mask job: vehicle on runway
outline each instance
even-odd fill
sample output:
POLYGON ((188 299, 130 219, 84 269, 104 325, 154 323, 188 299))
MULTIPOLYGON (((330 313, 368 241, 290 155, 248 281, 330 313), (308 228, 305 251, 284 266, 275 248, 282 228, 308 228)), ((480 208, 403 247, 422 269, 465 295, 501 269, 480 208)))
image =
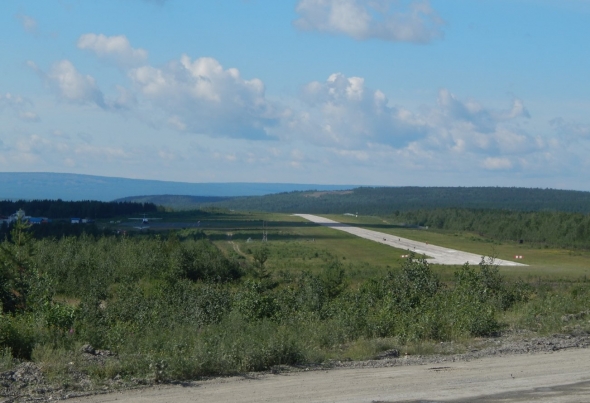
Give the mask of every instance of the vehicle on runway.
MULTIPOLYGON (((128 218, 131 220, 142 220, 142 227, 143 225, 144 224, 148 224, 149 222, 149 220, 161 220, 162 218, 147 217, 144 213, 142 218, 128 218)), ((138 228, 140 227, 136 227, 134 228, 138 228)), ((148 228, 150 227, 145 227, 148 228)))

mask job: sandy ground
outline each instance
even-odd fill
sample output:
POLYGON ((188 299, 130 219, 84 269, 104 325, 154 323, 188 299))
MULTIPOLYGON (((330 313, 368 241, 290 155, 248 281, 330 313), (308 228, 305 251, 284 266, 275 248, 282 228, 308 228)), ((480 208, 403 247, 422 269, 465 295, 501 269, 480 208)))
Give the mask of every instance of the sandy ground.
MULTIPOLYGON (((425 255, 431 258, 426 259, 429 263, 445 265, 461 265, 468 261, 470 264, 475 265, 480 263, 482 255, 475 254, 451 249, 399 237, 393 235, 361 228, 352 226, 318 216, 306 214, 294 214, 315 223, 352 234, 360 237, 394 247, 399 249, 411 251, 419 255, 425 255)), ((526 266, 524 264, 495 258, 494 263, 500 266, 526 266)))
POLYGON ((166 386, 74 399, 67 401, 85 403, 112 402, 137 403, 166 402, 182 403, 195 402, 219 403, 224 402, 370 402, 374 403, 399 402, 433 403, 438 402, 552 402, 557 403, 590 401, 590 349, 572 349, 558 352, 489 357, 467 362, 448 362, 437 364, 403 366, 384 368, 343 369, 326 371, 313 371, 273 375, 269 374, 251 378, 243 377, 224 378, 194 383, 183 386, 166 386))

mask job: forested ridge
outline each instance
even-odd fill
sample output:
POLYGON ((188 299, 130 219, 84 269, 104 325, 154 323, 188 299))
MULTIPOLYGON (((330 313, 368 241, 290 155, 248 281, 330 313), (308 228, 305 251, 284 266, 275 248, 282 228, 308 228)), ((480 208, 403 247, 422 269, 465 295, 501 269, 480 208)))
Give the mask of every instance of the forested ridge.
POLYGON ((548 189, 490 187, 361 187, 349 191, 337 192, 293 192, 254 197, 241 197, 215 203, 218 206, 239 210, 266 211, 270 212, 331 214, 352 213, 357 212, 364 215, 386 215, 398 211, 444 208, 495 209, 521 211, 552 211, 590 213, 590 192, 548 189))
POLYGON ((198 208, 203 204, 208 204, 222 201, 230 199, 229 197, 207 196, 177 195, 167 195, 156 195, 134 196, 127 197, 115 200, 115 202, 149 203, 165 207, 176 210, 189 210, 198 208))
POLYGON ((153 212, 157 211, 157 207, 154 203, 116 202, 105 202, 88 200, 86 201, 65 201, 59 200, 19 200, 15 201, 7 200, 0 200, 0 215, 8 216, 14 213, 19 209, 23 209, 28 216, 55 218, 82 217, 97 219, 102 218, 108 218, 117 216, 153 212))

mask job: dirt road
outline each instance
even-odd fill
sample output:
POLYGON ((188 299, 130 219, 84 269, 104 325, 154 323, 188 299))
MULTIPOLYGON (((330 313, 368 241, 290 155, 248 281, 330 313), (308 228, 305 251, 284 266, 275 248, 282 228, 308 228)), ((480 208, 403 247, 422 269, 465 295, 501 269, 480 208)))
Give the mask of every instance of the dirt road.
POLYGON ((274 375, 263 375, 254 378, 234 377, 194 383, 187 386, 170 386, 102 395, 70 400, 72 402, 87 403, 110 402, 137 403, 168 402, 178 403, 201 402, 213 403, 230 402, 280 402, 284 403, 315 402, 429 402, 486 402, 550 402, 555 403, 590 402, 590 349, 573 349, 549 353, 489 357, 467 362, 446 362, 435 364, 377 368, 345 369, 325 371, 313 371, 274 375))
MULTIPOLYGON (((403 238, 389 234, 352 226, 318 216, 306 214, 294 214, 309 221, 367 239, 400 249, 409 251, 421 255, 425 255, 430 257, 427 261, 434 264, 449 265, 461 265, 468 261, 471 265, 476 265, 480 263, 482 255, 475 254, 451 249, 403 238)), ((525 264, 499 259, 495 259, 495 264, 502 266, 527 266, 525 264)))

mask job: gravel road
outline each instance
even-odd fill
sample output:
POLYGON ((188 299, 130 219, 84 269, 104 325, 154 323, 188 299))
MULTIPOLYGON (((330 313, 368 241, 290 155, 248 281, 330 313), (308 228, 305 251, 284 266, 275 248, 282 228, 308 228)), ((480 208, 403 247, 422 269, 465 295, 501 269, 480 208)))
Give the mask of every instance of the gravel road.
POLYGON ((70 402, 85 403, 113 402, 132 403, 172 402, 176 403, 203 402, 211 403, 242 402, 246 403, 265 402, 299 403, 304 402, 334 402, 347 403, 358 402, 375 403, 402 402, 425 403, 448 402, 463 403, 470 402, 493 403, 525 402, 558 403, 583 402, 590 401, 590 349, 572 349, 563 351, 505 356, 492 356, 470 361, 455 360, 451 357, 439 362, 420 365, 400 365, 392 367, 375 367, 349 368, 325 371, 316 370, 274 375, 266 374, 258 376, 223 378, 177 386, 162 386, 69 400, 70 402))
MULTIPOLYGON (((412 240, 380 232, 352 226, 322 217, 308 214, 294 214, 311 222, 342 231, 373 241, 400 249, 431 257, 426 260, 431 264, 452 265, 461 265, 468 261, 471 265, 476 265, 480 263, 482 255, 475 254, 442 247, 412 240)), ((524 264, 495 258, 494 263, 500 266, 527 266, 524 264)))

